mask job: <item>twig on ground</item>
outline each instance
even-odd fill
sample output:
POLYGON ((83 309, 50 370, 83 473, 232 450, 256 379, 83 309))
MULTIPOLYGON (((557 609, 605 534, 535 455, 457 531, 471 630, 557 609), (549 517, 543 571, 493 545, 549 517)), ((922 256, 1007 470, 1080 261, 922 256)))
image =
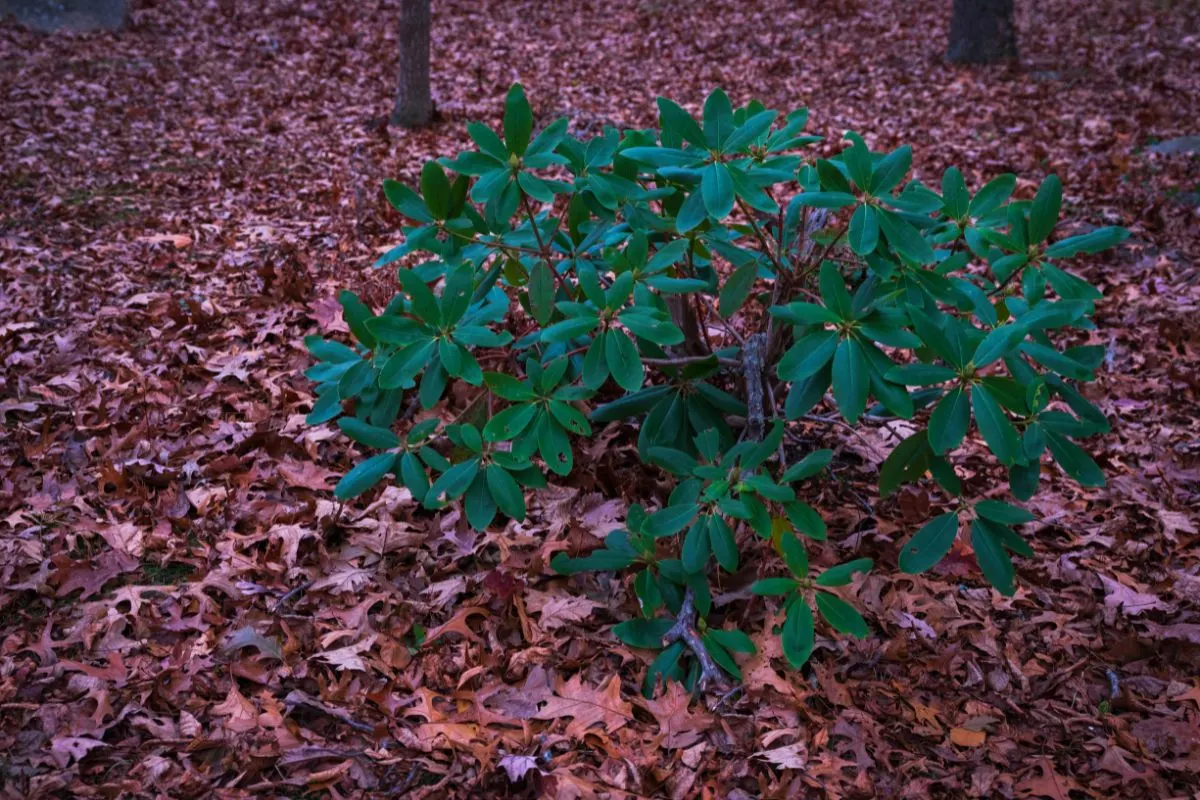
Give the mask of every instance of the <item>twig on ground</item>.
POLYGON ((295 600, 312 586, 313 581, 307 581, 293 588, 283 595, 277 602, 274 609, 274 613, 279 613, 280 610, 295 600))

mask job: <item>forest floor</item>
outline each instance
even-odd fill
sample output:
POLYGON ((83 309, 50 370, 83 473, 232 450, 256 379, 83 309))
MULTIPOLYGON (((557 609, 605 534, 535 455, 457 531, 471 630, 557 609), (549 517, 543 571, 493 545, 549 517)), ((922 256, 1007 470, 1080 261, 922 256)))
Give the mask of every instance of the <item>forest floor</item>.
MULTIPOLYGON (((417 134, 384 127, 394 80, 397 3, 174 3, 146 0, 125 33, 48 37, 0 26, 0 784, 6 797, 220 796, 799 797, 1196 797, 1200 771, 1200 156, 1153 145, 1200 132, 1200 6, 1180 0, 1019 3, 1020 66, 962 69, 943 63, 949 0, 674 4, 652 0, 435 2, 433 83, 441 121, 417 134), (1086 266, 1103 293, 1094 340, 1109 351, 1091 395, 1115 430, 1088 443, 1110 479, 1106 490, 1082 490, 1046 467, 1048 485, 1035 501, 1037 558, 1020 560, 1020 591, 1009 600, 987 588, 969 555, 957 551, 935 572, 915 578, 894 571, 897 544, 925 517, 930 499, 917 489, 880 501, 874 476, 888 431, 868 428, 863 441, 817 423, 798 423, 804 437, 835 449, 835 476, 810 496, 833 532, 823 560, 869 554, 882 566, 855 588, 873 629, 864 642, 824 637, 803 672, 787 669, 768 626, 745 670, 745 689, 714 711, 676 690, 649 702, 638 693, 647 654, 618 646, 607 629, 636 610, 623 582, 555 577, 545 565, 553 551, 590 545, 620 523, 628 503, 661 500, 664 487, 644 478, 627 427, 607 427, 580 458, 589 466, 532 498, 528 522, 473 534, 451 514, 419 513, 403 489, 340 509, 330 489, 354 456, 334 427, 302 424, 312 400, 303 335, 344 331, 335 291, 351 285, 379 306, 393 292, 390 275, 366 268, 400 228, 379 192, 382 177, 413 178, 424 159, 459 151, 467 120, 498 122, 505 89, 521 79, 542 122, 568 113, 578 129, 651 123, 660 93, 694 106, 712 86, 786 110, 805 105, 831 153, 845 129, 861 130, 877 151, 912 143, 916 174, 935 185, 947 164, 960 165, 970 185, 1012 170, 1025 197, 1050 170, 1063 177, 1068 224, 1125 224, 1134 235, 1119 252, 1086 266)), ((726 587, 737 597, 756 576, 753 564, 726 587)), ((745 611, 760 631, 768 610, 760 600, 745 611)))

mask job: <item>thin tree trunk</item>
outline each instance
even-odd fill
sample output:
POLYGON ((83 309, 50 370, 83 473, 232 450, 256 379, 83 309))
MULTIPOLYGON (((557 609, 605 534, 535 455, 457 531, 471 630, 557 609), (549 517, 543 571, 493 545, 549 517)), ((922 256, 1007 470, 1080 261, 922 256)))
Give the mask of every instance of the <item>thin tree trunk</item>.
POLYGON ((399 30, 399 65, 398 86, 395 105, 391 120, 395 124, 405 127, 418 127, 428 124, 432 115, 433 106, 430 93, 430 31, 431 23, 430 0, 401 0, 401 16, 399 30))
POLYGON ((947 59, 953 63, 968 63, 985 64, 1017 59, 1016 33, 1013 18, 1013 0, 954 0, 947 55, 947 59))

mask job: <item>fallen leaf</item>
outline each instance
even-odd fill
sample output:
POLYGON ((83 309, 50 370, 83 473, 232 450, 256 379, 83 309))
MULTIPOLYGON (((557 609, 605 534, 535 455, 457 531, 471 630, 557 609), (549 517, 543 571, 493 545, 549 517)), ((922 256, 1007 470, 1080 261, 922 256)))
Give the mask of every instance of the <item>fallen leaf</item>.
POLYGON ((575 674, 568 682, 555 686, 555 693, 535 715, 534 719, 547 720, 569 717, 573 720, 567 727, 565 735, 578 740, 591 726, 599 724, 609 733, 617 731, 633 720, 633 706, 621 698, 620 679, 614 674, 597 690, 584 684, 581 675, 575 674))

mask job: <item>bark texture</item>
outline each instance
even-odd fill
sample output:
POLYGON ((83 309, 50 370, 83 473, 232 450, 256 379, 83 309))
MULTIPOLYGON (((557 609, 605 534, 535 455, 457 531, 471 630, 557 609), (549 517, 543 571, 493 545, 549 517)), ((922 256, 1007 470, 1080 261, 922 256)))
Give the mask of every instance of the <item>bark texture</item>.
POLYGON ((430 0, 401 0, 401 15, 399 33, 399 64, 398 85, 395 105, 391 118, 392 123, 405 127, 419 127, 428 124, 432 118, 433 107, 430 91, 430 38, 431 16, 430 0))
POLYGON ((953 63, 985 64, 1017 59, 1017 46, 1013 12, 1013 0, 954 0, 947 55, 947 59, 953 63))

